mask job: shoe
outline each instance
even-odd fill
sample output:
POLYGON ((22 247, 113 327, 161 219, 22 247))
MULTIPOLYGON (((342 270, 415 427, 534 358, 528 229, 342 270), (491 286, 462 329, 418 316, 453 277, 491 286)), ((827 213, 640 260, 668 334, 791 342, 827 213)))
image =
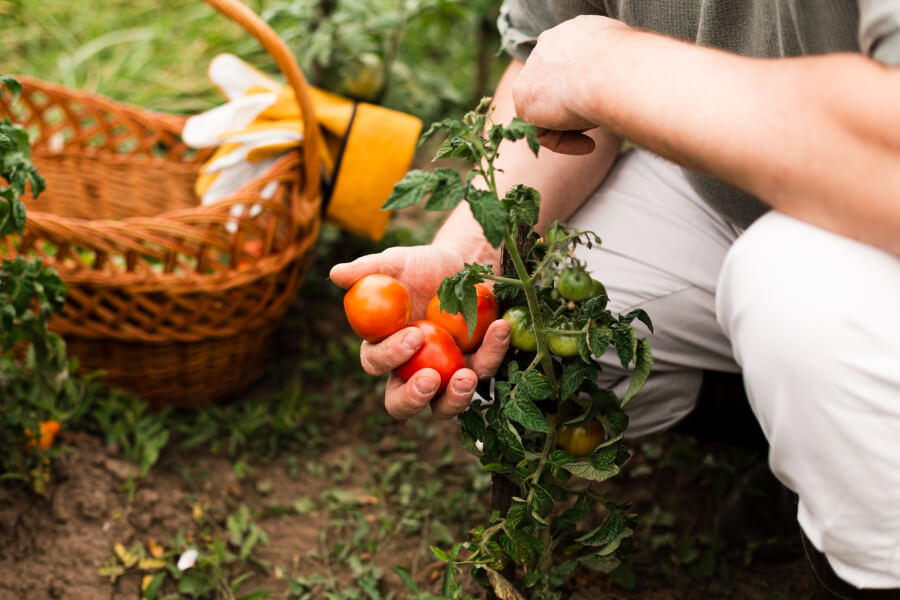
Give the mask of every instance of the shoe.
POLYGON ((814 591, 813 600, 900 600, 900 588, 886 589, 859 589, 838 577, 831 567, 824 554, 818 551, 805 534, 801 533, 802 547, 811 570, 814 591))
POLYGON ((798 559, 803 553, 800 528, 797 519, 797 496, 779 482, 771 472, 765 460, 754 465, 726 494, 715 516, 715 533, 731 547, 745 549, 752 553, 752 559, 770 563, 782 563, 798 559))

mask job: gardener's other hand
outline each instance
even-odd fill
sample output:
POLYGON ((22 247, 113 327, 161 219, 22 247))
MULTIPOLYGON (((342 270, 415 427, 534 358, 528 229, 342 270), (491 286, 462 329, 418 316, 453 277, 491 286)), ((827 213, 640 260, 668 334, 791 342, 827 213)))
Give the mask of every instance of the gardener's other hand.
MULTIPOLYGON (((487 330, 483 343, 477 351, 467 356, 467 368, 458 370, 452 377, 444 393, 434 397, 441 380, 439 374, 434 369, 421 369, 405 382, 392 371, 407 362, 418 350, 424 341, 423 331, 413 327, 406 328, 377 343, 363 342, 360 351, 361 364, 367 373, 374 376, 390 373, 385 394, 385 406, 389 414, 398 419, 412 418, 430 404, 433 415, 440 418, 450 418, 464 411, 472 399, 478 379, 493 376, 499 367, 508 346, 510 331, 508 322, 498 319, 487 330)), ((395 247, 380 253, 364 256, 349 263, 338 264, 331 269, 330 279, 345 290, 363 276, 374 273, 381 273, 393 276, 406 286, 409 292, 413 310, 412 320, 422 319, 428 303, 445 277, 452 275, 462 268, 465 259, 458 252, 438 245, 427 245, 411 247, 395 247)))
POLYGON ((568 154, 588 154, 594 150, 594 141, 583 133, 600 125, 591 116, 589 106, 602 91, 595 88, 596 79, 586 77, 587 73, 603 68, 603 63, 616 51, 616 42, 631 29, 620 21, 606 17, 585 15, 574 18, 542 33, 514 84, 513 95, 517 115, 537 126, 541 144, 553 151, 568 154))

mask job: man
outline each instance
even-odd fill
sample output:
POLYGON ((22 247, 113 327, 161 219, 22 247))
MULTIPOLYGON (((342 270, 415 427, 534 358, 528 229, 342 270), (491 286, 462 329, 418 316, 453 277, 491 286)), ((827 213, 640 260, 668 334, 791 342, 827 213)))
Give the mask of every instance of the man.
MULTIPOLYGON (((632 436, 671 427, 694 408, 703 370, 742 371, 751 405, 770 444, 769 463, 776 476, 799 495, 798 517, 821 598, 900 598, 900 162, 900 1, 700 0, 506 0, 499 19, 505 47, 515 58, 497 88, 495 120, 506 123, 515 113, 540 127, 546 151, 535 161, 520 144, 504 151, 502 188, 521 182, 538 188, 544 198, 540 228, 555 219, 601 234, 603 246, 581 253, 595 277, 606 283, 614 312, 643 306, 653 317, 655 369, 650 381, 630 407, 632 436), (644 148, 616 158, 622 137, 644 148)), ((498 263, 464 205, 451 215, 429 247, 396 249, 333 268, 332 279, 345 286, 370 271, 388 272, 411 286, 419 314, 441 278, 469 261, 498 263)), ((435 415, 448 418, 466 408, 478 378, 492 375, 507 344, 509 326, 499 321, 488 332, 485 342, 440 398, 433 398, 437 375, 423 369, 406 384, 390 378, 385 403, 390 414, 406 419, 430 404, 435 415)), ((379 345, 364 344, 360 357, 367 372, 381 375, 405 361, 422 342, 415 330, 404 330, 379 345)), ((620 387, 625 374, 603 358, 605 384, 620 387)))

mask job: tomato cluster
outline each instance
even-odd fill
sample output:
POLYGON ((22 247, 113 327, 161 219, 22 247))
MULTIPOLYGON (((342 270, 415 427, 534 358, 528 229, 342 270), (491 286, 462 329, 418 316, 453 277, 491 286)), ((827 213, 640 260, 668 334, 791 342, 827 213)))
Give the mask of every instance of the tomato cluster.
POLYGON ((371 274, 360 279, 349 289, 344 298, 345 313, 354 332, 369 343, 377 343, 407 326, 416 327, 424 333, 425 340, 422 346, 411 359, 394 371, 405 381, 412 377, 415 372, 425 368, 435 369, 440 375, 441 381, 437 394, 442 393, 456 371, 465 367, 463 352, 473 352, 481 343, 488 326, 498 317, 498 305, 491 291, 484 284, 476 284, 477 302, 477 322, 471 337, 462 314, 452 314, 441 310, 437 295, 431 299, 426 312, 426 319, 409 323, 412 310, 408 292, 403 284, 394 278, 383 274, 371 274))
MULTIPOLYGON (((566 300, 574 302, 583 301, 596 296, 606 295, 605 286, 580 268, 571 268, 563 271, 557 278, 554 293, 566 300)), ((513 347, 528 352, 536 352, 537 342, 530 313, 525 305, 510 307, 501 318, 511 323, 511 343, 513 347)), ((578 355, 578 341, 579 333, 572 322, 561 316, 549 328, 557 331, 548 334, 547 341, 550 352, 561 357, 573 357, 578 355)))

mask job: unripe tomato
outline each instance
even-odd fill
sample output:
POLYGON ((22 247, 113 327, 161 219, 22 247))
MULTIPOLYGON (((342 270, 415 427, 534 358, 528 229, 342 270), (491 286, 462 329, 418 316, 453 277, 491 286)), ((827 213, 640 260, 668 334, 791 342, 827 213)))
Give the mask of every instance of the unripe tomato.
POLYGON ((537 350, 537 341, 533 328, 530 313, 527 307, 523 306, 515 306, 508 309, 504 314, 502 318, 510 323, 511 327, 511 341, 512 346, 524 351, 533 352, 537 350))
POLYGON ((577 301, 585 300, 591 296, 593 288, 593 281, 591 277, 581 269, 577 268, 570 268, 562 272, 558 277, 556 284, 556 288, 562 297, 568 300, 577 301))
POLYGON ((592 452, 605 440, 606 434, 603 424, 598 420, 593 420, 581 426, 573 427, 563 425, 559 430, 557 436, 557 447, 566 451, 576 457, 582 457, 586 456, 592 452))
POLYGON ((364 340, 374 343, 380 341, 408 325, 412 309, 408 291, 396 278, 383 274, 371 274, 357 280, 344 296, 344 306, 346 315, 353 331, 364 340))
POLYGON ((434 296, 429 303, 426 312, 426 319, 443 327, 452 335, 457 345, 462 351, 467 353, 473 351, 479 346, 490 323, 497 319, 499 310, 498 305, 491 291, 486 285, 479 283, 475 285, 477 296, 477 323, 470 339, 468 332, 468 328, 462 313, 454 314, 441 310, 438 295, 434 296))
MULTIPOLYGON (((550 334, 548 337, 548 346, 551 352, 562 357, 570 357, 578 355, 578 338, 575 336, 571 336, 559 334, 550 334)), ((569 322, 563 322, 554 326, 554 329, 565 330, 574 330, 573 324, 569 322)))
POLYGON ((408 362, 396 369, 396 373, 405 381, 409 380, 415 372, 425 368, 435 369, 440 375, 441 383, 435 395, 441 394, 446 388, 452 376, 456 371, 465 367, 465 363, 462 352, 457 346, 453 338, 447 330, 428 320, 420 320, 410 325, 419 328, 424 334, 425 340, 423 344, 408 362))
POLYGON ((607 296, 607 292, 604 285, 599 281, 591 278, 592 287, 590 297, 607 296))

